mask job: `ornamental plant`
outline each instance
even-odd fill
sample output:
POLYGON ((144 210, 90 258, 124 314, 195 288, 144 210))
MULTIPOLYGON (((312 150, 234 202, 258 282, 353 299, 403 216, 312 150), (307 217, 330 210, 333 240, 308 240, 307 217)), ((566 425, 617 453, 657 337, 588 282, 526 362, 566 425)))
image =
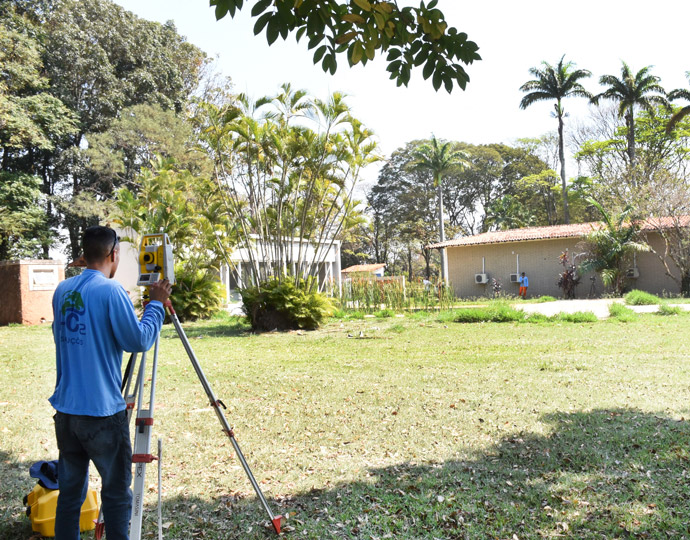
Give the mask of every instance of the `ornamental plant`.
POLYGON ((334 313, 335 307, 330 299, 324 294, 317 292, 310 284, 303 280, 296 284, 291 280, 280 281, 275 278, 253 287, 249 287, 241 290, 244 311, 253 330, 264 331, 298 329, 316 329, 323 321, 334 313))
POLYGON ((559 275, 557 285, 563 292, 564 298, 569 299, 575 298, 575 290, 581 279, 581 276, 579 276, 575 265, 570 262, 567 251, 559 255, 559 260, 564 269, 559 275))

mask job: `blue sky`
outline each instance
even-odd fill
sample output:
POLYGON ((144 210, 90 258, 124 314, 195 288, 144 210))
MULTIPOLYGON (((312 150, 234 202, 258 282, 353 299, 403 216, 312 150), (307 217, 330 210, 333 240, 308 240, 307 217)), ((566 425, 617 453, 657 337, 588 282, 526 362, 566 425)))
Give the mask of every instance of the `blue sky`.
MULTIPOLYGON (((234 19, 229 17, 217 22, 207 0, 115 0, 118 4, 144 18, 163 22, 173 20, 181 34, 212 56, 217 56, 219 70, 232 78, 236 89, 256 97, 275 93, 281 83, 286 82, 322 98, 337 90, 347 94, 355 115, 377 133, 382 153, 387 155, 409 140, 431 136, 473 143, 511 142, 520 137, 535 137, 557 128, 551 103, 536 104, 525 111, 519 110, 520 85, 529 79, 528 69, 544 60, 554 64, 564 54, 581 68, 589 69, 594 76, 584 83, 593 92, 598 91, 597 78, 603 74, 619 75, 622 59, 634 70, 650 65, 667 90, 690 86, 685 77, 690 65, 685 24, 690 18, 690 2, 663 0, 655 2, 608 0, 571 2, 495 0, 491 2, 440 0, 438 6, 445 14, 448 24, 466 32, 479 46, 483 60, 467 67, 471 80, 466 91, 456 90, 449 96, 445 91, 435 92, 429 82, 414 74, 408 88, 399 88, 388 78, 384 62, 375 61, 364 67, 348 68, 346 58, 341 58, 336 76, 329 76, 311 62, 312 52, 307 50, 305 42, 298 44, 290 37, 269 47, 263 35, 254 36, 249 12, 253 1, 234 19)), ((572 99, 564 103, 572 121, 585 118, 588 111, 584 100, 572 99)))

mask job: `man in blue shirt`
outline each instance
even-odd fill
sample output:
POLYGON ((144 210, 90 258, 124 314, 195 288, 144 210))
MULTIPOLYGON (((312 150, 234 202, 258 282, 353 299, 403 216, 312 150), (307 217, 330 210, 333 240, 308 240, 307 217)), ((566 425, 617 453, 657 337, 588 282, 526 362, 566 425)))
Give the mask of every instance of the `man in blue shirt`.
POLYGON ((55 425, 59 454, 58 479, 60 491, 56 511, 55 540, 79 540, 80 510, 88 489, 88 460, 93 461, 102 479, 101 493, 107 540, 127 540, 131 508, 131 443, 125 403, 121 391, 122 377, 121 368, 123 351, 142 352, 150 349, 160 331, 165 313, 163 305, 172 289, 166 280, 150 286, 150 300, 140 320, 136 316, 132 303, 123 287, 112 279, 118 267, 120 258, 119 240, 114 230, 96 225, 85 230, 82 246, 87 266, 84 273, 59 283, 53 298, 53 331, 56 348, 57 377, 55 390, 49 401, 56 410, 55 425))

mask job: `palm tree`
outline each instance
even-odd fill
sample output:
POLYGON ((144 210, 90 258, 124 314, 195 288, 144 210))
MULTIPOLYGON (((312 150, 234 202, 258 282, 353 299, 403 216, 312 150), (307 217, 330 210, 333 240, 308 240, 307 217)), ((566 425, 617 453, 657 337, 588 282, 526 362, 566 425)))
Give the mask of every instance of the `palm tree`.
POLYGON ((559 159, 561 167, 560 173, 562 182, 564 217, 565 224, 569 223, 569 219, 563 133, 565 112, 562 105, 562 100, 567 97, 585 97, 591 100, 592 96, 578 81, 591 76, 590 70, 576 69, 574 62, 564 62, 564 55, 555 67, 543 61, 541 68, 530 68, 529 73, 536 78, 521 85, 520 90, 527 93, 520 102, 520 108, 524 109, 536 102, 556 99, 555 114, 558 120, 559 159))
POLYGON ((648 73, 652 66, 645 67, 634 74, 626 63, 622 61, 621 78, 611 75, 604 75, 600 77, 600 84, 609 88, 592 98, 592 103, 597 104, 602 99, 610 99, 619 102, 619 116, 625 118, 627 130, 627 151, 630 165, 635 163, 635 123, 634 110, 636 106, 648 111, 653 112, 655 105, 669 106, 666 92, 659 83, 660 79, 648 73))
POLYGON ((627 278, 626 273, 630 255, 637 252, 650 251, 649 246, 645 243, 637 240, 639 227, 629 219, 633 210, 633 206, 627 206, 620 214, 612 215, 605 210, 600 203, 592 199, 588 199, 589 203, 598 209, 603 218, 603 226, 587 235, 585 241, 588 246, 588 258, 580 265, 579 272, 581 276, 593 270, 600 273, 604 285, 612 287, 617 294, 621 295, 627 278))
MULTIPOLYGON (((439 142, 433 134, 431 141, 418 147, 413 153, 412 167, 427 170, 432 173, 433 183, 438 191, 438 213, 440 242, 445 242, 445 235, 443 215, 443 202, 442 179, 449 172, 455 168, 465 164, 465 153, 455 149, 451 142, 439 142)), ((441 248, 440 252, 441 258, 441 275, 443 283, 447 286, 448 276, 448 269, 445 248, 441 248)))
MULTIPOLYGON (((690 113, 690 105, 686 105, 674 114, 669 121, 666 130, 669 134, 673 130, 677 123, 690 113)), ((668 99, 673 100, 680 98, 690 101, 690 90, 684 89, 676 89, 668 93, 668 99)), ((686 72, 686 76, 690 83, 690 71, 686 72)))

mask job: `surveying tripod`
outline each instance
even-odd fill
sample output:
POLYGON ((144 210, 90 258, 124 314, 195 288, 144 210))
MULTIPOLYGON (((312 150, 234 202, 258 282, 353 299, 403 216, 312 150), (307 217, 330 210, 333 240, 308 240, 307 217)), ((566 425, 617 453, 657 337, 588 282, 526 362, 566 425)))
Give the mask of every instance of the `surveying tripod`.
MULTIPOLYGON (((160 336, 160 332, 154 343, 148 403, 144 404, 144 385, 147 372, 147 353, 133 353, 130 357, 123 377, 122 390, 125 401, 128 420, 132 418, 136 402, 135 434, 132 459, 134 466, 133 499, 130 526, 130 540, 141 540, 143 515, 144 487, 146 465, 160 458, 151 454, 151 435, 152 431, 160 336)), ((169 299, 164 305, 203 388, 221 424, 223 433, 227 435, 254 490, 269 518, 276 533, 280 534, 282 516, 273 514, 235 438, 233 429, 229 424, 222 410, 226 408, 225 404, 216 398, 169 299)), ((140 258, 143 273, 139 277, 138 284, 146 287, 164 276, 174 281, 172 270, 172 253, 166 233, 154 235, 143 235, 140 258), (145 273, 146 268, 150 270, 163 271, 163 274, 145 273)), ((102 539, 104 524, 101 513, 96 526, 96 540, 102 539)), ((159 468, 159 520, 160 522, 160 466, 159 468)), ((148 300, 148 286, 144 298, 148 300)), ((159 524, 159 537, 163 535, 159 524)), ((161 446, 159 441, 159 455, 161 446)))

